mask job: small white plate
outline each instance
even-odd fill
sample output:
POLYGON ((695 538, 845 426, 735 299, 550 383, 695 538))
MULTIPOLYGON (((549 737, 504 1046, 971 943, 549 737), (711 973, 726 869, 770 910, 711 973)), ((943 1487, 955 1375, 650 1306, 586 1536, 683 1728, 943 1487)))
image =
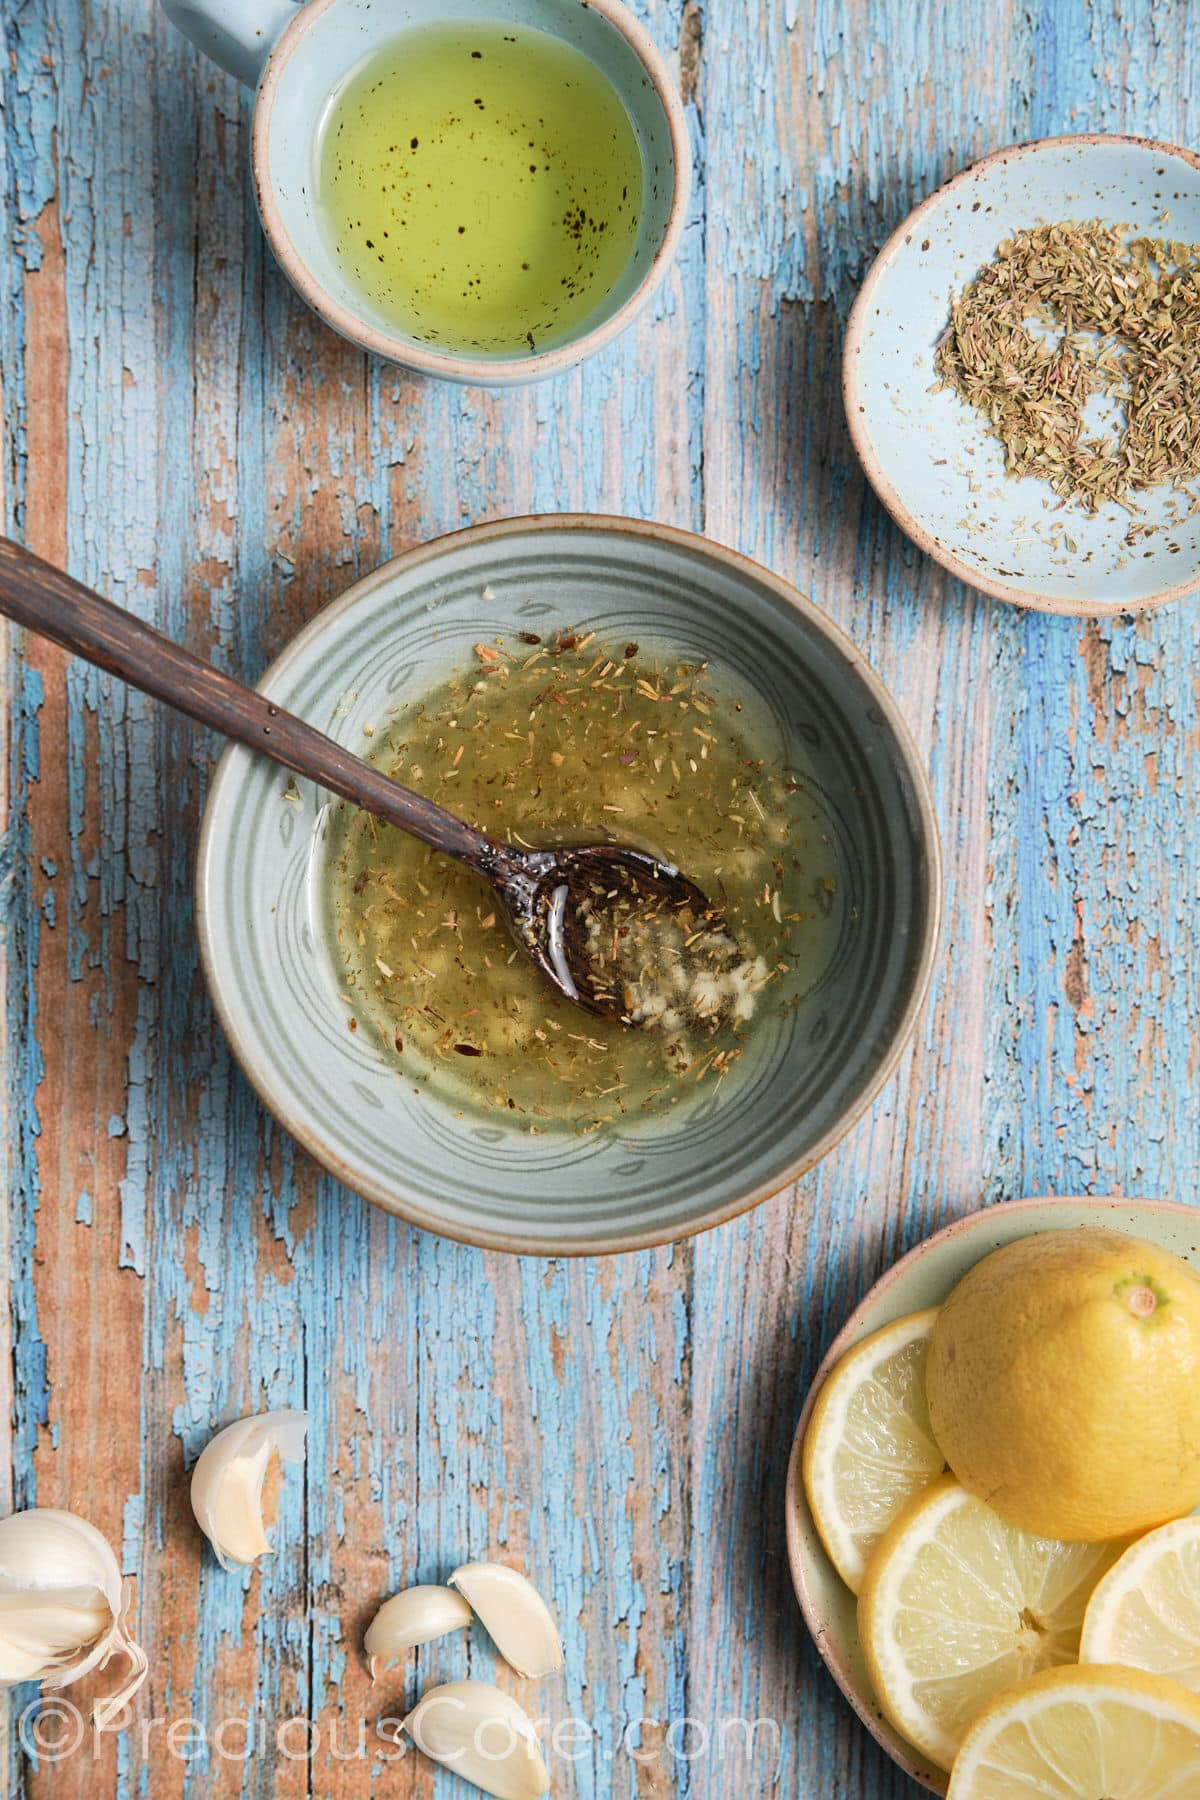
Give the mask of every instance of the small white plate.
POLYGON ((1031 1198, 994 1206, 960 1219, 917 1246, 878 1281, 833 1341, 811 1385, 797 1428, 788 1474, 786 1528, 791 1575, 803 1614, 821 1656, 855 1712, 896 1763, 931 1792, 945 1795, 948 1779, 892 1728, 879 1710, 865 1667, 858 1638, 856 1598, 839 1578, 822 1547, 805 1496, 801 1474, 802 1442, 816 1397, 835 1364, 859 1340, 893 1320, 942 1303, 967 1270, 995 1248, 1039 1231, 1101 1226, 1143 1238, 1200 1267, 1200 1208, 1171 1202, 1117 1198, 1031 1198))

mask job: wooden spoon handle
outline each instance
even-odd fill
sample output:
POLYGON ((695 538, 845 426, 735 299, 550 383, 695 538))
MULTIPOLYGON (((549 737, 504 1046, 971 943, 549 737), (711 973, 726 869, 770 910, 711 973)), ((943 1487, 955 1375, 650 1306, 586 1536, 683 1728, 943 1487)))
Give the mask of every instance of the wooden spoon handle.
POLYGON ((231 739, 266 756, 407 831, 433 847, 474 864, 491 864, 497 855, 494 841, 437 805, 397 783, 307 723, 276 706, 263 695, 208 664, 132 614, 101 597, 15 543, 0 536, 0 612, 231 739))

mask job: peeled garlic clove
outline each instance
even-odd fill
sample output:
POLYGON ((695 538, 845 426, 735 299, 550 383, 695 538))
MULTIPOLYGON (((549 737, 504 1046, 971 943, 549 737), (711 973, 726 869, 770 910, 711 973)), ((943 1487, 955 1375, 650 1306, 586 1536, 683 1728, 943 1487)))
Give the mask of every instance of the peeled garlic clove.
POLYGON ((52 1688, 64 1688, 97 1667, 104 1668, 115 1654, 126 1656, 131 1669, 123 1688, 94 1704, 93 1721, 99 1731, 115 1721, 145 1680, 147 1657, 128 1633, 129 1590, 108 1540, 86 1520, 59 1509, 31 1509, 0 1520, 0 1688, 33 1678, 52 1688))
POLYGON ((282 1410, 248 1417, 226 1427, 211 1440, 196 1462, 191 1481, 191 1504, 198 1523, 211 1544, 222 1567, 245 1566, 271 1550, 263 1524, 261 1499, 266 1469, 273 1451, 285 1463, 303 1462, 309 1415, 303 1411, 282 1410))
POLYGON ((487 1683, 463 1681, 441 1685, 427 1692, 401 1726, 425 1755, 449 1768, 497 1800, 537 1800, 549 1791, 550 1781, 532 1722, 514 1699, 487 1683))
POLYGON ((364 1647, 369 1659, 371 1680, 376 1680, 377 1665, 388 1666, 406 1651, 471 1625, 473 1615, 470 1607, 460 1595, 447 1587, 421 1585, 402 1591, 382 1604, 365 1634, 364 1647))
POLYGON ((504 1565, 482 1562, 462 1566, 449 1577, 449 1585, 463 1594, 508 1663, 521 1674, 534 1679, 563 1669, 563 1652, 554 1619, 539 1593, 522 1573, 504 1565))

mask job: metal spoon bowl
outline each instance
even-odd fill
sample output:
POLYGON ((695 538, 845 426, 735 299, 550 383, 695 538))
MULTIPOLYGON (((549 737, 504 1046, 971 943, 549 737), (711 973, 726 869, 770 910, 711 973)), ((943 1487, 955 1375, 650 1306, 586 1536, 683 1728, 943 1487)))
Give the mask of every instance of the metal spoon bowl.
POLYGON ((509 862, 512 846, 503 846, 502 855, 509 865, 502 877, 492 879, 520 941, 547 978, 572 1000, 593 1014, 635 1023, 609 963, 592 952, 586 923, 601 905, 611 916, 624 910, 642 915, 685 915, 699 920, 712 914, 703 892, 674 866, 632 846, 600 843, 574 847, 517 851, 509 862))
POLYGON ((601 896, 615 909, 712 917, 706 898, 677 868, 633 847, 604 843, 529 849, 494 838, 399 783, 249 687, 209 665, 131 613, 121 609, 10 540, 0 539, 0 612, 201 723, 299 773, 476 870, 493 889, 519 945, 559 992, 592 1014, 633 1023, 618 982, 589 953, 585 916, 601 896))

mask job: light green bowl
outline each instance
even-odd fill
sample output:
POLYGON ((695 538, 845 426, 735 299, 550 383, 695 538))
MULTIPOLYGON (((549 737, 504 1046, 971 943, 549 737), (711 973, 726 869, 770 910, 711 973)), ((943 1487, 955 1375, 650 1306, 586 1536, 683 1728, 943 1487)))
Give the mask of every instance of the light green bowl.
POLYGON ((787 756, 812 768, 830 831, 836 838, 849 923, 821 985, 797 1007, 762 1020, 737 1083, 678 1118, 662 1116, 582 1138, 559 1132, 535 1138, 492 1118, 463 1115, 424 1092, 419 1097, 362 1032, 352 1033, 337 987, 321 899, 328 795, 249 752, 232 746, 221 760, 206 807, 198 863, 198 922, 202 959, 218 1013, 242 1067, 267 1106, 307 1150, 347 1185, 419 1225, 475 1244, 543 1255, 623 1250, 680 1237, 723 1221, 769 1196, 821 1157, 861 1113, 889 1075, 922 1001, 934 957, 940 909, 939 845, 928 787, 907 732, 890 698, 849 640, 788 585, 742 557, 691 535, 636 521, 567 515, 495 522, 433 542, 379 569, 314 618, 265 674, 261 690, 359 752, 370 745, 362 726, 382 723, 402 701, 420 696, 469 660, 480 636, 586 625, 604 639, 716 662, 737 673, 770 709, 787 756))

